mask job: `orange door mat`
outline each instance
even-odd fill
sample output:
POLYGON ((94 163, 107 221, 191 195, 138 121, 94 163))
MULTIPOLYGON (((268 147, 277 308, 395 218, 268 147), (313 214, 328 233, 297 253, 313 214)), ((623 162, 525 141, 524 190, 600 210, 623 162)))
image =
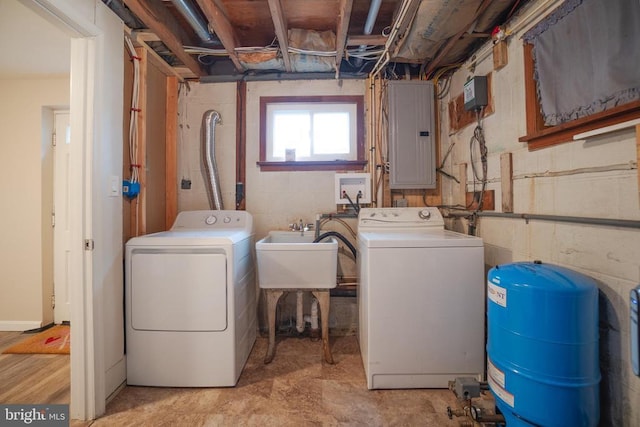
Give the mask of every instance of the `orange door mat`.
POLYGON ((31 335, 13 346, 3 351, 4 354, 70 354, 70 326, 66 325, 57 325, 35 335, 31 335))

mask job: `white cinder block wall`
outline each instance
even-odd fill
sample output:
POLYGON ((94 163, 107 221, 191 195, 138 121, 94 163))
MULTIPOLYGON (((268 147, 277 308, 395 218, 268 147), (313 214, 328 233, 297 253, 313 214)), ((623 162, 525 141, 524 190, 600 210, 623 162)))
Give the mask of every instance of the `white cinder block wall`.
POLYGON ((288 224, 301 219, 305 222, 314 222, 315 214, 335 212, 336 208, 334 192, 335 184, 335 172, 330 171, 314 172, 261 172, 256 163, 259 159, 259 102, 261 96, 304 96, 327 95, 365 95, 365 82, 361 80, 316 80, 312 81, 251 82, 247 83, 247 210, 254 215, 257 237, 261 238, 271 230, 288 228, 288 224))
POLYGON ((179 98, 178 141, 178 211, 206 209, 211 209, 207 191, 207 179, 206 170, 203 163, 202 145, 202 123, 204 114, 209 110, 215 110, 220 113, 221 121, 215 128, 215 149, 224 209, 235 210, 236 148, 236 83, 200 84, 191 82, 189 86, 181 85, 179 98), (183 178, 191 181, 191 190, 180 189, 180 182, 183 178))
MULTIPOLYGON (((574 141, 533 152, 528 151, 526 143, 518 142, 518 138, 526 134, 525 95, 523 80, 523 51, 520 31, 509 39, 508 66, 494 72, 491 54, 480 62, 472 74, 467 63, 454 75, 449 95, 440 106, 442 151, 446 152, 450 144, 456 144, 444 170, 457 175, 459 163, 470 163, 469 143, 473 130, 473 124, 450 136, 447 105, 452 98, 460 94, 468 76, 492 73, 493 98, 495 113, 485 118, 483 123, 488 151, 488 188, 495 191, 497 212, 501 210, 500 154, 512 152, 514 181, 514 212, 525 213, 640 220, 640 204, 638 196, 635 132, 634 128, 580 141, 574 141), (568 175, 554 177, 528 177, 547 172, 562 172, 568 175), (625 169, 597 172, 589 168, 609 167, 616 169, 622 165, 625 169)), ((538 259, 573 269, 597 279, 600 287, 600 366, 602 374, 601 391, 601 426, 640 426, 640 379, 633 375, 630 364, 629 333, 629 290, 640 282, 640 230, 636 229, 547 222, 497 218, 479 218, 478 233, 485 241, 486 263, 490 266, 507 262, 538 259)), ((454 205, 456 190, 449 180, 443 179, 443 192, 445 203, 454 205)), ((450 227, 459 229, 464 228, 461 222, 457 221, 450 227)), ((467 181, 472 182, 472 172, 469 166, 467 181)))
MULTIPOLYGON (((246 111, 246 181, 245 186, 246 210, 253 215, 256 240, 262 238, 271 230, 287 230, 290 223, 302 220, 306 223, 315 223, 316 214, 336 212, 334 192, 335 182, 335 172, 330 171, 284 172, 261 172, 256 163, 259 159, 259 104, 261 96, 365 95, 365 80, 315 80, 310 81, 287 81, 247 82, 246 111)), ((190 83, 189 89, 182 85, 179 99, 178 166, 178 180, 187 179, 191 181, 191 190, 181 189, 178 181, 178 211, 210 208, 207 193, 206 174, 203 173, 201 131, 203 114, 211 108, 221 113, 222 123, 216 126, 215 135, 216 157, 220 178, 221 190, 225 209, 235 209, 236 119, 236 83, 190 83)), ((344 276, 356 277, 356 264, 347 257, 340 256, 339 270, 344 276)), ((339 224, 329 222, 322 230, 336 230, 349 238, 348 232, 339 224)), ((355 219, 351 224, 355 228, 355 219)))
MULTIPOLYGON (((261 172, 256 163, 259 159, 259 102, 261 96, 365 95, 365 84, 364 80, 313 80, 315 81, 247 82, 246 119, 246 208, 253 216, 257 240, 263 237, 271 230, 284 230, 294 221, 314 222, 316 214, 335 212, 334 179, 335 173, 331 171, 311 172, 261 172)), ((209 209, 206 177, 202 163, 202 143, 201 139, 202 117, 207 110, 213 109, 221 113, 222 121, 215 129, 216 160, 219 172, 223 201, 225 209, 235 209, 236 115, 236 83, 212 83, 208 84, 190 83, 189 88, 182 85, 179 100, 178 163, 178 180, 187 179, 191 181, 191 189, 179 189, 178 204, 179 210, 209 209)))

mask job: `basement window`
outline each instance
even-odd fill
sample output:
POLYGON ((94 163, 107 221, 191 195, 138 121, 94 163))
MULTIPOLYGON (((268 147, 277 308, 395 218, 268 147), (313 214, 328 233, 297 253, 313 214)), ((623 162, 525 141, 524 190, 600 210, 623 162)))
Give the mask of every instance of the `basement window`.
POLYGON ((614 2, 604 2, 573 0, 565 2, 524 35, 524 51, 527 133, 520 141, 527 142, 530 150, 550 146, 569 141, 577 134, 634 119, 640 117, 640 76, 637 65, 640 61, 640 51, 635 48, 640 32, 637 22, 640 15, 640 4, 635 0, 621 0, 614 2))
POLYGON ((260 97, 260 161, 256 163, 265 171, 308 170, 361 170, 366 164, 364 157, 364 115, 363 96, 319 96, 317 97, 260 97))

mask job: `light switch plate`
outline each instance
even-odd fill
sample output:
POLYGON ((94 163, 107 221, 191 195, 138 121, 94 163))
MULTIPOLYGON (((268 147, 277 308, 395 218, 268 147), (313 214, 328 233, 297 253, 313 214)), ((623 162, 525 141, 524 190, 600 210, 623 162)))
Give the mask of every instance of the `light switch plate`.
POLYGON ((118 197, 120 194, 122 183, 119 176, 111 176, 110 179, 109 196, 112 197, 118 197))

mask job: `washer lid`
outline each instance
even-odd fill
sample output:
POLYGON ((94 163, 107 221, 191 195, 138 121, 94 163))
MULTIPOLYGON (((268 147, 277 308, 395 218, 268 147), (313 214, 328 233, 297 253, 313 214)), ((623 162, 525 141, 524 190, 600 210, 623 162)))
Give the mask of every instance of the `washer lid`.
POLYGON ((404 232, 375 232, 371 231, 359 233, 358 237, 361 244, 369 248, 444 248, 467 247, 483 247, 483 242, 481 238, 451 231, 434 229, 435 230, 404 232))
POLYGON ((438 208, 432 207, 409 207, 405 208, 362 208, 359 213, 358 218, 358 231, 389 231, 398 232, 431 229, 444 229, 444 220, 438 208))

